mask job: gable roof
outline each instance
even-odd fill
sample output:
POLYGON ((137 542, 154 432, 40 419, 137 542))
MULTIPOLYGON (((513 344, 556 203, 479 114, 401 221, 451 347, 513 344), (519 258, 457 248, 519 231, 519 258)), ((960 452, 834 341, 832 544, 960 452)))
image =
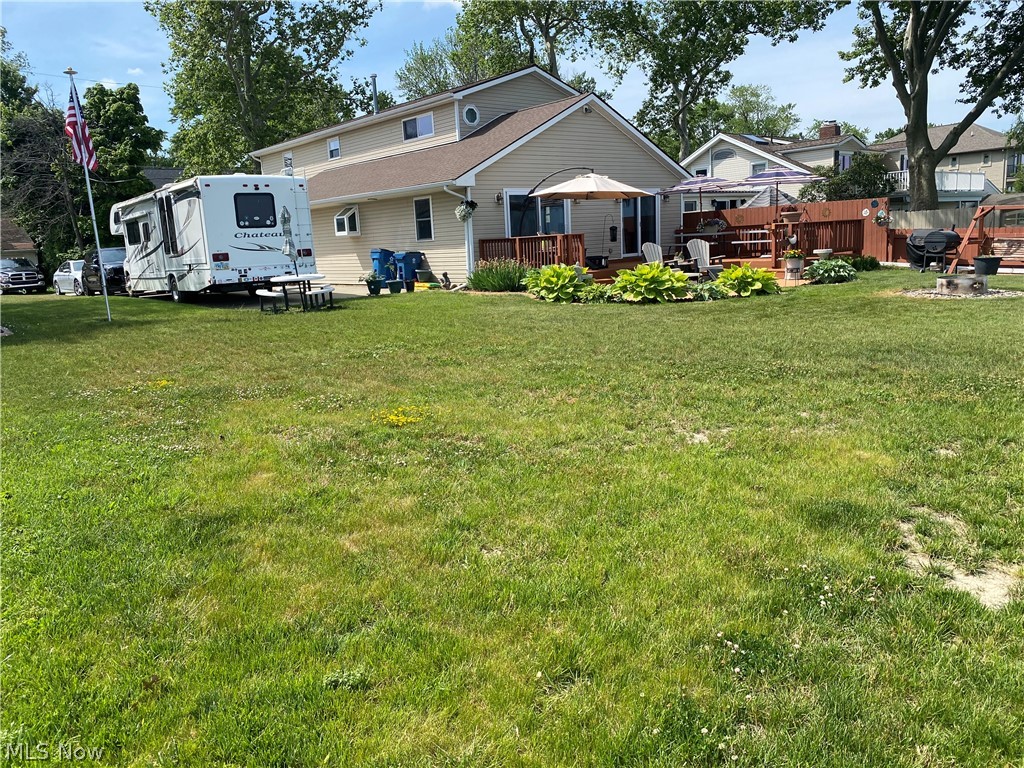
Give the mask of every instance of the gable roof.
POLYGON ((811 172, 811 168, 791 158, 778 153, 783 147, 788 148, 792 146, 792 142, 776 143, 772 140, 766 139, 759 142, 745 135, 720 132, 681 162, 685 168, 697 160, 716 144, 722 141, 751 150, 773 163, 796 170, 811 172))
POLYGON ((309 132, 288 140, 251 152, 250 156, 258 159, 261 155, 287 149, 321 137, 328 137, 364 126, 376 121, 390 119, 437 104, 460 99, 465 96, 498 84, 529 75, 542 77, 566 92, 566 96, 580 95, 578 91, 535 65, 531 65, 521 69, 473 83, 460 86, 399 104, 376 113, 354 118, 335 125, 309 132))
MULTIPOLYGON (((960 138, 955 145, 950 149, 948 153, 963 153, 990 150, 999 150, 1007 148, 1007 136, 1003 133, 974 123, 960 138)), ((903 131, 883 142, 871 145, 869 149, 880 151, 891 151, 907 147, 906 131, 903 131)), ((955 123, 930 127, 928 131, 929 142, 934 147, 941 143, 955 126, 955 123)))
POLYGON ((0 250, 6 252, 30 250, 35 251, 35 245, 25 230, 15 223, 13 219, 3 217, 0 221, 0 250))
POLYGON ((460 141, 424 149, 323 170, 310 177, 307 181, 311 205, 383 194, 406 194, 420 189, 433 188, 446 184, 463 187, 475 185, 475 174, 504 157, 575 111, 584 107, 602 115, 629 139, 656 158, 668 169, 683 174, 685 170, 596 95, 591 92, 502 115, 460 141))
POLYGON ((460 141, 324 170, 307 179, 311 204, 392 191, 414 189, 451 183, 539 128, 549 121, 592 96, 580 95, 502 115, 460 141))
POLYGON ((830 137, 807 140, 795 141, 778 148, 775 151, 782 154, 788 154, 792 152, 810 148, 820 148, 832 146, 837 146, 852 140, 861 146, 861 148, 866 148, 866 144, 858 137, 852 134, 843 134, 837 137, 830 137))

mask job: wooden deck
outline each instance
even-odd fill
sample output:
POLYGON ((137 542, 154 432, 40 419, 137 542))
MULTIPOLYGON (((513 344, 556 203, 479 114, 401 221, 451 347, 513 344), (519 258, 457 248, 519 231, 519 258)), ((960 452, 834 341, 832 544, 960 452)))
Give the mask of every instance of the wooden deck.
POLYGON ((560 263, 584 266, 586 252, 583 233, 578 233, 546 235, 480 240, 478 253, 480 261, 512 260, 531 268, 560 263))

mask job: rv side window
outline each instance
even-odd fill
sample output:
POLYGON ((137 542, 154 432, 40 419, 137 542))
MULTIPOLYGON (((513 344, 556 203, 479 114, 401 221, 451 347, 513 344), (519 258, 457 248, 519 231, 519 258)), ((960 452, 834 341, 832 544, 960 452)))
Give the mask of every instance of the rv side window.
POLYGON ((277 224, 274 197, 272 193, 236 193, 234 199, 237 226, 241 228, 275 228, 277 224))
POLYGON ((141 232, 143 241, 149 243, 151 234, 149 222, 144 221, 142 224, 142 228, 141 232))
POLYGON ((126 222, 125 230, 127 242, 131 245, 137 245, 141 243, 139 224, 135 221, 126 222))

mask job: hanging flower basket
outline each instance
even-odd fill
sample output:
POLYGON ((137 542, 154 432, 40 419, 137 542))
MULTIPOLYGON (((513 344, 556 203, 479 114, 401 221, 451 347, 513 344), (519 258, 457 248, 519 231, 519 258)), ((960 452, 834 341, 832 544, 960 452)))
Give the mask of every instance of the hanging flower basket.
POLYGON ((889 213, 881 209, 874 218, 875 223, 880 227, 886 227, 891 221, 891 217, 889 213))
POLYGON ((468 221, 472 216, 475 210, 478 206, 477 202, 473 200, 465 200, 456 206, 455 213, 456 217, 459 221, 464 222, 468 221))

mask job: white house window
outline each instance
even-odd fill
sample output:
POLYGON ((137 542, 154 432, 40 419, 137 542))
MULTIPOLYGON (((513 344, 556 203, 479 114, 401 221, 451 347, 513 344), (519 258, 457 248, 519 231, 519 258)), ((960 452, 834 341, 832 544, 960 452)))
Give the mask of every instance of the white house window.
POLYGON ((403 137, 406 141, 430 136, 434 133, 432 113, 427 113, 403 121, 403 137))
POLYGON ((955 170, 958 169, 958 156, 950 156, 950 168, 955 170))
POLYGON ((766 170, 767 164, 764 162, 757 163, 751 163, 751 175, 762 173, 766 170))
POLYGON ((480 116, 479 111, 475 105, 467 105, 463 111, 463 117, 468 126, 476 126, 480 121, 480 116))
POLYGON ((697 201, 689 200, 683 200, 683 208, 684 212, 695 212, 697 209, 697 201))
POLYGON ((343 209, 334 218, 336 236, 359 236, 359 215, 358 206, 350 206, 343 209))
POLYGON ((982 163, 983 166, 991 166, 991 155, 988 153, 983 154, 982 163))
POLYGON ((708 168, 698 168, 694 170, 694 177, 708 177, 708 168))
POLYGON ((335 159, 341 157, 340 138, 336 137, 328 140, 328 153, 329 159, 335 159))
POLYGON ((564 234, 570 230, 570 200, 544 200, 534 197, 528 197, 526 189, 505 189, 503 196, 505 203, 506 229, 509 237, 523 237, 541 234, 564 234))
POLYGON ((839 170, 844 171, 850 168, 852 161, 852 153, 840 152, 837 158, 837 166, 839 170))
POLYGON ((414 199, 414 212, 416 232, 416 238, 418 241, 433 240, 433 228, 431 198, 427 197, 414 199))
POLYGON ((734 158, 736 155, 735 151, 731 149, 722 149, 713 153, 712 158, 713 163, 727 160, 734 158))

